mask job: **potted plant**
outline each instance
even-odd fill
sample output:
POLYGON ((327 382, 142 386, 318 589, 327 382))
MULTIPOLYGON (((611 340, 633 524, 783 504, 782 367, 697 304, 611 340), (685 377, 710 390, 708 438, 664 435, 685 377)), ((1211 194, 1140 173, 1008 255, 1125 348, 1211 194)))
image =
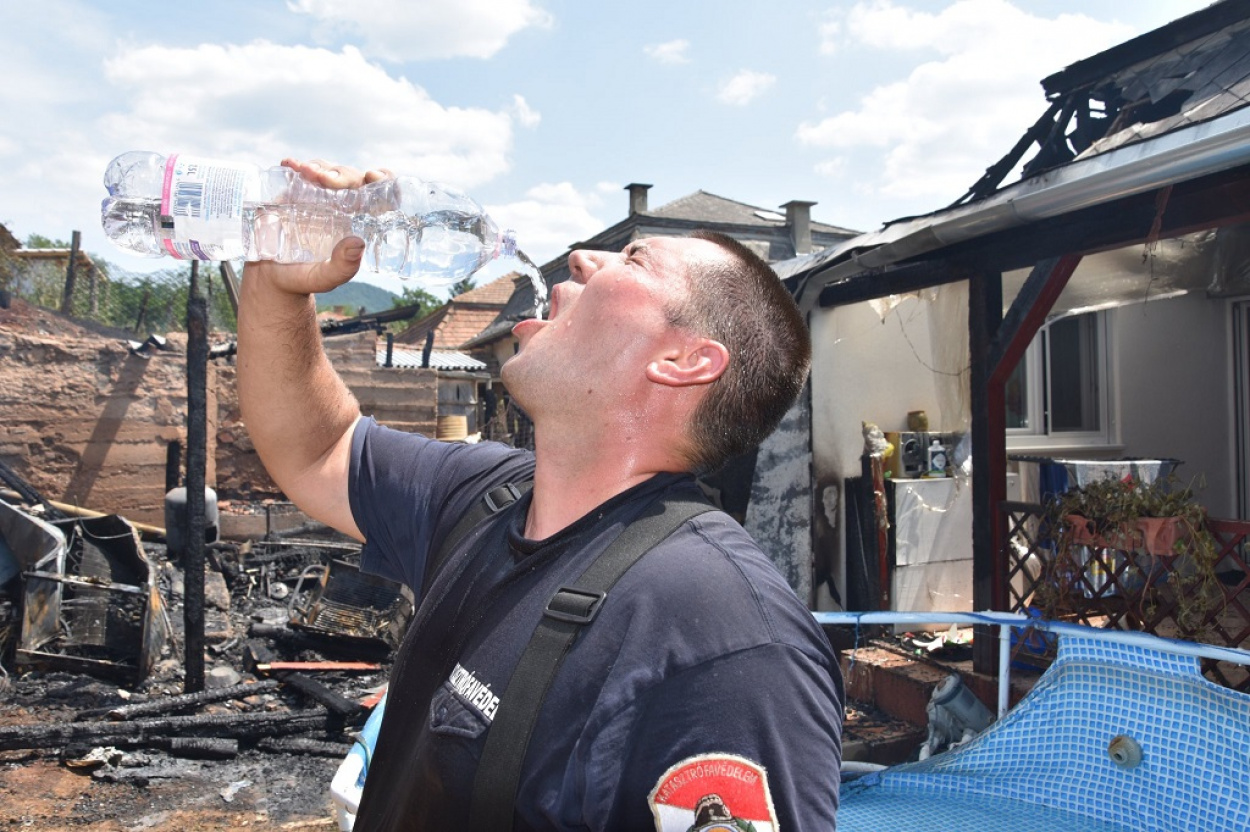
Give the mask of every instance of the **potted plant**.
POLYGON ((1173 476, 1147 484, 1133 479, 1104 479, 1076 487, 1052 498, 1046 506, 1045 520, 1054 544, 1047 574, 1039 587, 1039 600, 1048 616, 1096 606, 1080 599, 1134 601, 1121 614, 1132 612, 1139 622, 1152 626, 1168 614, 1175 620, 1181 636, 1191 637, 1198 633, 1225 601, 1215 569, 1220 550, 1207 526, 1207 510, 1195 500, 1193 486, 1181 486, 1173 476))

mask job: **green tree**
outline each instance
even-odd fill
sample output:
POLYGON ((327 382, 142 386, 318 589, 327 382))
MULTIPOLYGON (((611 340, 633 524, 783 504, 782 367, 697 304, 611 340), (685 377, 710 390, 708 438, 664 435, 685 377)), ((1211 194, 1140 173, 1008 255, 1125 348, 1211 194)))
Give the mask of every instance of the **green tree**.
POLYGON ((424 317, 439 308, 444 302, 424 289, 413 287, 404 287, 402 294, 392 301, 392 308, 401 308, 420 304, 420 310, 413 319, 419 319, 424 317))
POLYGON ((71 243, 63 240, 49 238, 39 234, 32 233, 28 237, 24 246, 29 249, 66 249, 71 248, 71 243))
POLYGON ((469 291, 475 287, 474 278, 472 274, 455 283, 451 288, 450 293, 450 297, 456 297, 469 291))

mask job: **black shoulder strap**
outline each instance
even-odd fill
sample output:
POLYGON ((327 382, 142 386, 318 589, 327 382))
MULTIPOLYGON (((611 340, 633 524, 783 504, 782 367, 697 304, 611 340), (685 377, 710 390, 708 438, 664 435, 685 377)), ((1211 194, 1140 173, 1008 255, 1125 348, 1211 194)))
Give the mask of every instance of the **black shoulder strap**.
POLYGON ((534 485, 531 480, 519 484, 507 483, 490 490, 463 515, 445 538, 426 566, 423 584, 423 592, 429 587, 435 576, 439 573, 453 549, 480 522, 502 510, 516 501, 534 485))
POLYGON ((526 750, 545 695, 560 665, 582 626, 591 623, 600 611, 610 589, 635 562, 692 517, 714 508, 704 499, 694 498, 675 500, 659 500, 622 532, 571 586, 562 588, 552 597, 501 698, 498 712, 490 727, 476 774, 467 828, 479 832, 505 832, 513 829, 514 806, 526 750))

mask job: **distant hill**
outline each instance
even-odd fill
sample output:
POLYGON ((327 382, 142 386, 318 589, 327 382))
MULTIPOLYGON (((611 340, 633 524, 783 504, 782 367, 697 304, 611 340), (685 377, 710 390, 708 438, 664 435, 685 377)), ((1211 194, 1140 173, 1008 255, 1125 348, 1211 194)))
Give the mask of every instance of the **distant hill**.
POLYGON ((387 290, 369 284, 352 281, 340 286, 329 292, 319 294, 315 297, 318 311, 330 309, 337 306, 344 306, 353 317, 363 306, 366 312, 377 313, 392 309, 393 303, 399 296, 387 290))

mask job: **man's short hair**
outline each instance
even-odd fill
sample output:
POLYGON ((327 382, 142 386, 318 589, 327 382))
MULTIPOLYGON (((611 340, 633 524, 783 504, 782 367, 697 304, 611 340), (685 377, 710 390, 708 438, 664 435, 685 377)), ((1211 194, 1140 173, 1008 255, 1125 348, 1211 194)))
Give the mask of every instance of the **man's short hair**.
POLYGON ((791 295, 768 264, 740 242, 719 232, 697 231, 689 236, 714 243, 731 256, 712 265, 692 268, 688 275, 690 294, 682 308, 670 311, 670 322, 722 343, 731 355, 727 370, 712 386, 696 410, 689 430, 691 470, 706 474, 723 466, 730 458, 754 447, 772 432, 803 389, 810 363, 811 349, 808 329, 791 295))

